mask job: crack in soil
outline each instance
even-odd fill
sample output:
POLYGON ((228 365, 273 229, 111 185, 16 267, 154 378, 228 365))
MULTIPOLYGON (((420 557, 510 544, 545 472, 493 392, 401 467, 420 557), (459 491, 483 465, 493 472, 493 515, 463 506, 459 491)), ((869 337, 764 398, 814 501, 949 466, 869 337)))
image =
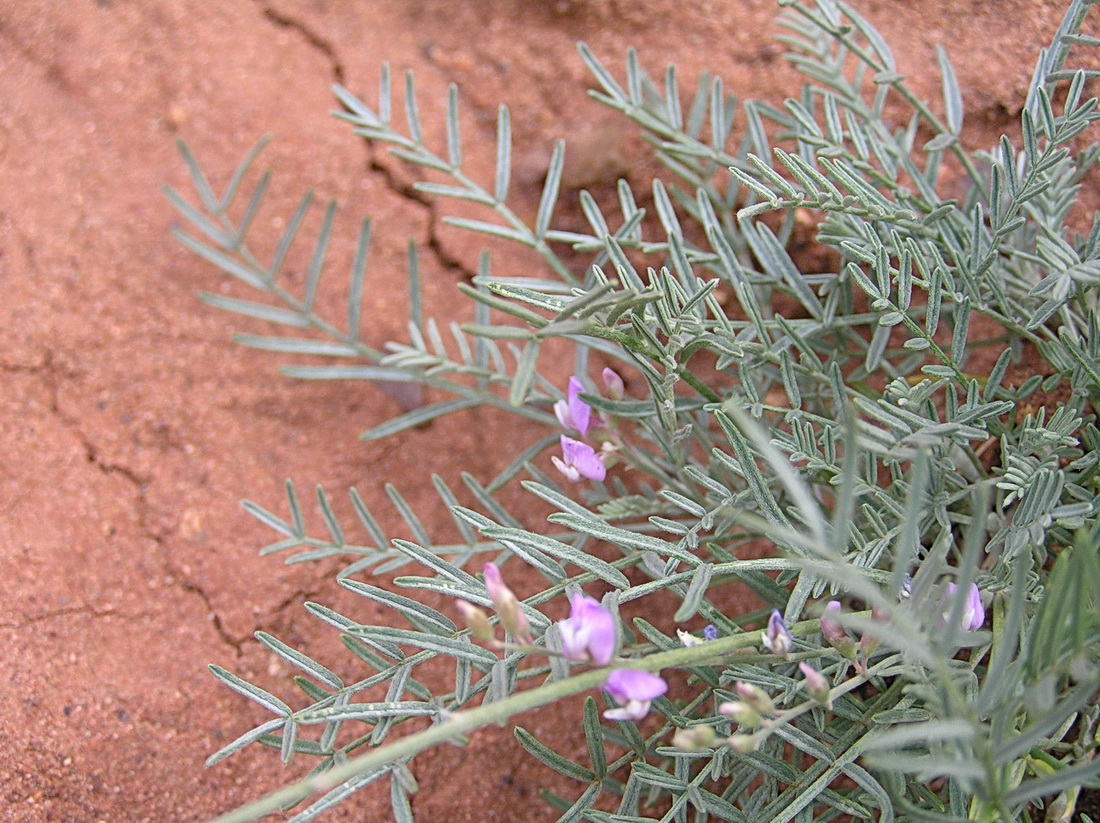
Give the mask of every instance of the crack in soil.
MULTIPOLYGON (((427 210, 428 214, 428 234, 426 246, 445 270, 458 272, 463 278, 471 280, 476 274, 456 256, 447 251, 438 235, 439 221, 434 201, 415 189, 409 184, 400 182, 392 171, 376 157, 374 144, 365 140, 368 154, 367 170, 371 172, 380 174, 388 188, 399 196, 427 210)), ((345 81, 345 70, 333 43, 313 30, 304 22, 277 10, 269 4, 261 4, 263 16, 275 25, 296 31, 307 44, 324 56, 330 64, 333 78, 343 86, 345 81)), ((442 71, 440 67, 433 62, 433 66, 442 71)))
POLYGON ((0 362, 0 372, 12 374, 39 375, 44 372, 49 366, 49 357, 45 355, 41 362, 34 364, 10 363, 0 362))
POLYGON ((273 613, 279 614, 293 605, 302 605, 306 602, 314 599, 325 591, 323 588, 299 588, 295 591, 286 597, 272 608, 273 613))
MULTIPOLYGON (((217 634, 223 642, 233 648, 238 659, 242 656, 244 640, 235 638, 225 629, 220 617, 209 596, 201 586, 183 575, 177 577, 179 586, 185 591, 195 594, 203 601, 208 611, 211 622, 217 634)), ((171 564, 166 558, 166 563, 171 570, 171 564)))
POLYGON ((326 58, 330 64, 332 75, 337 83, 343 84, 345 75, 343 66, 338 57, 334 46, 329 40, 320 35, 303 22, 279 11, 267 4, 262 4, 262 15, 277 26, 295 31, 307 44, 316 50, 326 58))
POLYGON ((368 172, 380 175, 388 189, 409 202, 427 211, 428 221, 426 249, 434 255, 440 265, 446 270, 458 272, 465 279, 472 280, 477 273, 464 264, 461 259, 447 251, 439 236, 438 228, 440 221, 437 213, 435 201, 415 188, 412 184, 400 181, 392 169, 378 158, 375 144, 364 138, 368 157, 367 168, 368 172))
MULTIPOLYGON (((204 603, 216 632, 221 640, 235 651, 237 657, 241 657, 243 640, 235 638, 225 630, 220 617, 211 600, 202 588, 173 563, 165 537, 149 525, 147 490, 153 478, 145 476, 123 464, 109 461, 101 457, 99 449, 74 418, 62 409, 59 403, 62 379, 76 380, 77 374, 70 372, 66 373, 54 359, 53 352, 47 351, 40 367, 33 371, 42 373, 50 395, 50 410, 78 439, 84 451, 86 459, 105 475, 118 475, 126 479, 134 488, 136 496, 135 506, 139 533, 159 548, 165 574, 178 582, 179 587, 184 591, 196 594, 204 603)), ((99 615, 91 605, 71 607, 68 613, 77 613, 84 610, 96 617, 116 613, 111 610, 99 610, 104 613, 99 615)), ((49 616, 64 614, 66 610, 45 613, 49 616)))
POLYGON ((149 618, 150 614, 146 612, 131 614, 115 610, 113 606, 109 605, 99 608, 87 603, 76 606, 71 606, 48 610, 21 620, 0 622, 0 628, 14 629, 18 630, 39 623, 71 615, 89 615, 94 618, 116 617, 128 621, 135 621, 149 618))

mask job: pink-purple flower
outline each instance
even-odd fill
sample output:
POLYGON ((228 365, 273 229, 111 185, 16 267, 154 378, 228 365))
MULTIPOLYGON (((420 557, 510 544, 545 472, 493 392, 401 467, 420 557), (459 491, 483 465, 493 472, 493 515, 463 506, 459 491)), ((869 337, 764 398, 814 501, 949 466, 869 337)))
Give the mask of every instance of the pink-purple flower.
MULTIPOLYGON (((975 631, 981 628, 985 619, 985 612, 981 600, 980 591, 976 584, 971 584, 967 592, 967 598, 961 614, 959 626, 962 631, 975 631)), ((944 609, 944 615, 941 625, 945 625, 950 615, 956 595, 957 587, 954 583, 948 583, 943 597, 944 609)))
POLYGON ((562 452, 562 459, 554 455, 550 458, 556 468, 572 482, 577 482, 583 477, 591 480, 602 481, 606 478, 606 466, 592 447, 580 441, 561 435, 560 440, 562 452))
POLYGON ((582 437, 586 435, 591 421, 591 406, 579 399, 579 394, 584 390, 584 386, 578 378, 574 376, 569 379, 566 399, 557 401, 554 405, 554 411, 559 421, 564 428, 577 431, 582 437))
POLYGON ((616 649, 617 637, 615 621, 611 613, 593 598, 577 592, 570 599, 571 610, 570 617, 557 623, 562 643, 564 656, 569 660, 575 662, 591 661, 598 666, 604 666, 609 663, 616 649))
POLYGON ((771 614, 766 628, 762 636, 762 643, 765 649, 774 654, 786 657, 793 648, 793 639, 779 611, 774 609, 771 614))
POLYGON ((647 672, 622 668, 611 673, 603 687, 614 700, 620 704, 619 708, 611 709, 604 712, 603 716, 610 720, 639 720, 648 713, 652 701, 666 693, 669 686, 660 676, 647 672))

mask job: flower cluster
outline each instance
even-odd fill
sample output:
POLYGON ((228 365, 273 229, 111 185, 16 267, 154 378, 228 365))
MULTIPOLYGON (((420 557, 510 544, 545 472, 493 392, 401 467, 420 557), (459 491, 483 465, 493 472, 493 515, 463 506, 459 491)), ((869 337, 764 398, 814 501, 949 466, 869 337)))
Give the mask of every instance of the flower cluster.
MULTIPOLYGON (((557 623, 564 658, 572 662, 589 662, 602 667, 612 663, 618 644, 618 629, 615 617, 595 599, 577 591, 570 598, 570 616, 557 623)), ((639 670, 617 669, 609 674, 603 688, 619 706, 605 711, 604 717, 611 720, 636 720, 646 716, 653 700, 665 694, 669 688, 666 681, 658 675, 639 670)), ((505 583, 499 570, 492 562, 484 568, 486 590, 501 623, 509 634, 532 652, 536 649, 528 620, 522 611, 518 599, 505 583)), ((497 642, 487 614, 472 604, 459 600, 457 605, 475 639, 500 647, 505 645, 497 642)))
MULTIPOLYGON (((618 644, 618 628, 615 616, 594 598, 576 590, 570 597, 570 615, 556 624, 563 658, 573 663, 590 663, 601 667, 613 664, 618 644)), ((740 682, 734 684, 738 700, 721 703, 719 713, 733 719, 743 731, 732 734, 725 742, 736 752, 754 752, 780 719, 770 696, 756 685, 740 682)), ((667 693, 669 685, 660 675, 637 669, 618 668, 610 672, 602 688, 617 705, 603 712, 606 720, 631 721, 645 717, 653 701, 667 693)), ((536 649, 530 626, 516 597, 495 565, 489 562, 484 569, 486 592, 506 632, 531 652, 536 649)), ((864 634, 857 650, 856 640, 842 627, 842 604, 834 599, 825 605, 820 620, 821 639, 846 659, 855 661, 857 670, 866 673, 868 661, 878 643, 872 635, 864 634)), ((761 635, 761 644, 766 651, 787 660, 795 647, 794 640, 779 610, 773 610, 761 635)), ((805 692, 820 705, 831 709, 832 692, 827 678, 806 661, 799 661, 805 692)), ((499 646, 487 614, 472 604, 460 600, 458 605, 475 640, 499 646)), ((588 406, 577 399, 580 381, 571 380, 571 401, 565 401, 557 410, 560 419, 586 431, 591 422, 588 406)), ((985 616, 978 587, 971 583, 959 620, 960 631, 975 631, 983 625, 985 616)), ((673 744, 689 750, 709 747, 716 740, 712 730, 703 726, 679 731, 673 744)), ((943 591, 941 629, 949 618, 958 592, 956 584, 948 583, 943 591)), ((708 625, 702 639, 683 631, 677 632, 684 647, 715 641, 718 630, 708 625)), ((871 618, 880 623, 888 618, 874 609, 871 618)))
MULTIPOLYGON (((591 662, 599 666, 606 666, 612 661, 618 642, 616 621, 612 614, 593 598, 577 592, 570 597, 570 617, 557 623, 564 657, 572 662, 591 662)), ((660 676, 640 670, 618 669, 609 674, 603 688, 621 706, 604 712, 604 717, 611 720, 639 720, 648 713, 651 701, 667 693, 668 685, 660 676)))
MULTIPOLYGON (((827 603, 821 615, 820 624, 822 639, 846 659, 856 661, 857 668, 866 670, 867 661, 878 647, 878 639, 873 633, 865 633, 860 639, 858 648, 855 640, 841 625, 842 606, 839 601, 833 600, 827 603)), ((982 603, 980 589, 973 583, 968 586, 966 600, 958 620, 958 630, 962 632, 975 632, 984 625, 985 611, 982 603)), ((945 629, 958 592, 956 584, 948 582, 944 588, 939 607, 941 614, 936 624, 938 630, 945 629)), ((884 609, 877 606, 871 612, 872 620, 877 623, 888 623, 889 616, 884 609)), ((904 602, 912 596, 912 582, 907 574, 899 595, 904 602)), ((766 647, 769 640, 765 637, 763 642, 766 647)))
MULTIPOLYGON (((605 441, 599 451, 584 441, 561 434, 560 441, 562 457, 552 456, 551 460, 557 469, 571 482, 578 482, 583 478, 602 482, 606 476, 606 460, 615 448, 605 441)), ((582 439, 588 435, 589 430, 600 426, 602 422, 592 417, 592 408, 579 397, 585 388, 579 378, 572 376, 568 382, 566 397, 554 404, 555 415, 563 428, 576 432, 582 439)), ((624 394, 624 385, 620 376, 609 368, 604 368, 602 376, 610 397, 620 400, 624 394)))

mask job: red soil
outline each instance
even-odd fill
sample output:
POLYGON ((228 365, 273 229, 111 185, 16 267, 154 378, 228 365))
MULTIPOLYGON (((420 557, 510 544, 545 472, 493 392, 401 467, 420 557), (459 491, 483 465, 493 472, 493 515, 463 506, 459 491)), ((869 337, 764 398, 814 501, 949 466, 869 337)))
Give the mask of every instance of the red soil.
MULTIPOLYGON (((195 0, 0 1, 0 450, 0 579, 8 595, 0 608, 0 819, 18 821, 195 821, 255 798, 301 772, 301 763, 282 768, 275 753, 252 748, 209 770, 203 759, 262 718, 261 711, 216 683, 204 666, 213 661, 287 696, 290 674, 251 638, 259 628, 353 672, 328 631, 302 610, 304 599, 320 600, 373 621, 384 617, 336 589, 329 566, 285 566, 256 552, 272 535, 239 508, 245 496, 282 513, 282 479, 294 478, 318 527, 309 488, 321 482, 348 514, 344 489, 355 484, 395 536, 403 533, 381 490, 385 480, 396 484, 432 530, 448 528, 427 474, 437 472, 457 487, 461 469, 486 480, 533 432, 473 413, 380 443, 360 443, 356 435, 400 411, 393 399, 363 385, 293 382, 275 374, 276 359, 232 344, 229 333, 247 325, 197 303, 200 289, 247 296, 170 239, 175 216, 159 189, 188 187, 172 137, 184 136, 218 187, 261 134, 276 137, 261 162, 277 174, 255 234, 275 236, 306 186, 343 204, 332 247, 327 306, 338 312, 339 282, 353 252, 355 225, 365 212, 376 219, 365 327, 372 344, 403 335, 405 244, 410 236, 419 246, 431 313, 448 316, 456 282, 469 275, 480 242, 441 226, 442 209, 408 196, 405 171, 367 149, 329 115, 333 80, 373 101, 381 62, 416 70, 423 120, 442 147, 442 102, 450 81, 462 88, 466 151, 473 174, 491 180, 495 107, 506 101, 514 117, 518 208, 533 213, 551 140, 570 140, 572 185, 607 186, 620 174, 643 186, 647 167, 639 138, 585 96, 591 83, 573 47, 582 38, 619 74, 627 46, 635 45, 651 73, 675 61, 686 90, 704 68, 722 75, 735 93, 778 101, 799 88, 774 41, 773 0, 581 0, 438 2, 427 0, 226 0, 214 4, 195 0)), ((893 46, 901 69, 927 97, 939 100, 933 43, 945 43, 965 94, 968 146, 990 146, 1020 111, 1034 58, 1060 20, 1062 4, 1051 0, 855 0, 893 46)), ((543 785, 571 796, 577 792, 521 753, 507 729, 477 734, 468 748, 432 751, 413 765, 423 790, 412 801, 420 820, 551 820, 536 794, 543 785)), ((539 712, 521 722, 565 753, 581 756, 576 704, 539 712)), ((368 790, 333 819, 389 819, 387 789, 368 790)), ((529 259, 497 256, 496 272, 531 271, 529 259)))

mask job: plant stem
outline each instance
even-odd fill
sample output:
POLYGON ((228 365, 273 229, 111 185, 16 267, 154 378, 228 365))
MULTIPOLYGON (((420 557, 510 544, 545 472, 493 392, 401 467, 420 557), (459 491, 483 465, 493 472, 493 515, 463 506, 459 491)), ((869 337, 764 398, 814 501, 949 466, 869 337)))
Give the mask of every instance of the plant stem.
MULTIPOLYGON (((429 748, 491 724, 502 724, 515 715, 538 708, 603 684, 614 667, 655 672, 668 668, 679 668, 716 663, 729 654, 748 647, 759 645, 762 632, 758 630, 688 647, 678 648, 636 659, 620 661, 613 667, 589 670, 563 680, 553 682, 468 711, 456 713, 434 726, 372 751, 322 773, 316 774, 215 819, 212 823, 247 823, 302 801, 314 794, 332 789, 359 775, 382 766, 407 759, 429 748)), ((793 635, 809 634, 818 630, 819 620, 801 621, 789 628, 793 635)))

